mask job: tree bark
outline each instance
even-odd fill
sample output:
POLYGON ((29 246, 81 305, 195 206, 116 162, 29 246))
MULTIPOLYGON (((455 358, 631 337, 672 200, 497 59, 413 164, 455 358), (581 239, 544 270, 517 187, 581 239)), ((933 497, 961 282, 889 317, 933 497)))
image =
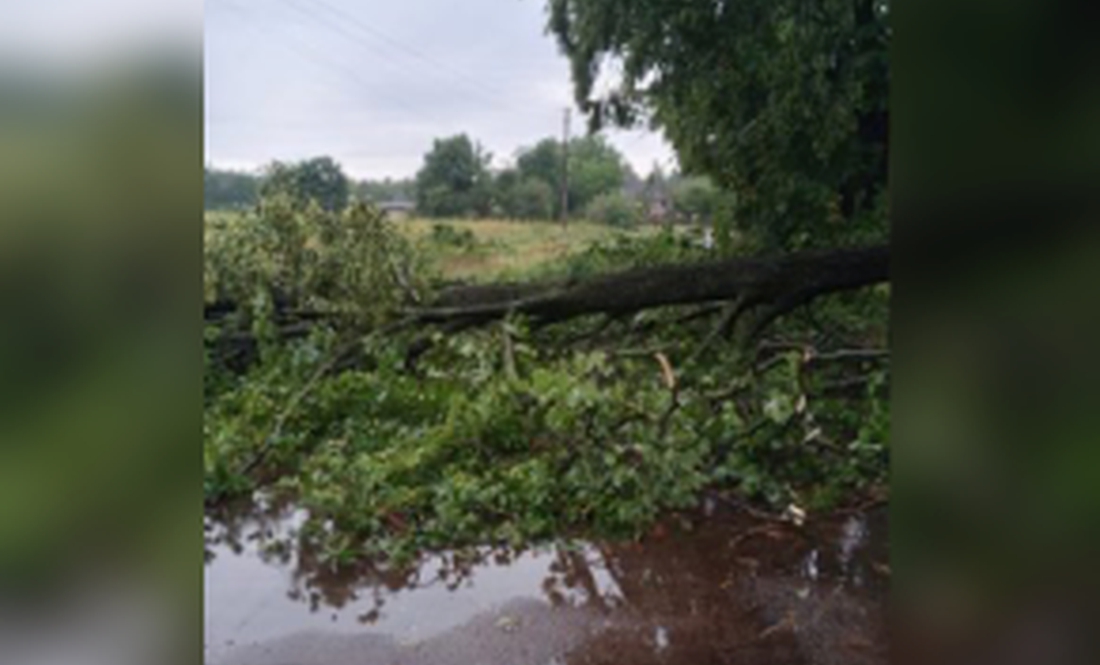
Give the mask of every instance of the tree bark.
POLYGON ((536 327, 591 314, 621 315, 657 307, 723 301, 737 302, 738 316, 757 307, 764 308, 761 323, 766 324, 778 316, 821 295, 858 288, 889 281, 889 245, 883 245, 797 253, 775 257, 736 258, 704 263, 636 269, 572 283, 468 287, 443 294, 432 306, 409 312, 416 322, 424 324, 446 324, 451 330, 475 326, 513 314, 526 315, 536 327))
MULTIPOLYGON (((726 302, 732 305, 711 308, 707 311, 724 311, 722 330, 727 331, 744 316, 757 309, 759 313, 745 338, 749 342, 778 317, 822 295, 865 287, 889 280, 889 245, 881 245, 796 253, 773 257, 742 257, 709 262, 640 268, 571 282, 508 283, 455 287, 443 291, 429 307, 408 309, 404 318, 388 326, 395 331, 418 325, 434 325, 447 335, 489 323, 513 314, 526 316, 534 328, 589 315, 621 317, 643 310, 666 306, 726 302)), ((294 314, 292 307, 281 312, 289 336, 302 335, 302 328, 316 324, 324 315, 312 312, 294 314)), ((246 364, 254 354, 246 332, 223 340, 221 351, 243 356, 246 364)), ((423 335, 408 347, 406 360, 409 365, 432 345, 431 335, 423 335)), ((207 307, 205 314, 208 322, 219 321, 235 308, 233 303, 216 303, 207 307)))

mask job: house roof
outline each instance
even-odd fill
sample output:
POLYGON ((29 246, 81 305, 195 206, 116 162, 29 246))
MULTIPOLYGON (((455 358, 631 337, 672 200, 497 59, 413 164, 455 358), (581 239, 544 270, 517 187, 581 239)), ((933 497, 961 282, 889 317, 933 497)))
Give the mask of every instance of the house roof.
POLYGON ((377 208, 384 211, 387 210, 411 210, 415 208, 415 204, 413 202, 404 200, 394 200, 392 201, 386 201, 377 203, 377 208))

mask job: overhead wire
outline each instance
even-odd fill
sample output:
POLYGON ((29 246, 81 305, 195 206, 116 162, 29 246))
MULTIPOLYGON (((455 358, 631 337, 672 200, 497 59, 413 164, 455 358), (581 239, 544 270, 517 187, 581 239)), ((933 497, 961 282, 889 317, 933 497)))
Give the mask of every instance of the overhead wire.
MULTIPOLYGON (((451 65, 435 59, 369 25, 355 16, 333 6, 325 0, 278 0, 279 3, 316 23, 341 34, 345 38, 380 55, 387 64, 418 76, 422 73, 410 70, 406 62, 392 58, 390 53, 352 33, 345 27, 345 23, 429 66, 428 71, 437 76, 446 77, 445 71, 469 84, 468 92, 493 107, 513 106, 507 96, 451 65), (304 5, 310 5, 327 10, 328 14, 341 17, 343 24, 320 12, 311 12, 304 5)), ((374 96, 382 97, 394 103, 413 117, 425 117, 422 111, 398 96, 378 93, 378 86, 370 84, 344 62, 334 62, 320 55, 316 50, 306 47, 299 40, 289 39, 285 33, 279 35, 279 43, 299 56, 329 71, 336 72, 350 79, 374 96)), ((225 6, 244 18, 249 28, 255 31, 257 25, 266 26, 264 21, 257 20, 252 11, 233 0, 217 0, 213 4, 225 6)), ((641 128, 637 136, 623 146, 629 148, 639 144, 653 133, 641 128)), ((432 118, 434 125, 440 118, 432 118)))
MULTIPOLYGON (((298 40, 288 37, 284 32, 269 28, 270 32, 276 32, 277 43, 304 59, 308 60, 324 69, 343 75, 374 96, 384 98, 394 103, 405 111, 414 116, 422 116, 422 111, 398 96, 390 94, 379 94, 377 85, 370 84, 358 74, 355 70, 340 62, 334 62, 322 56, 315 50, 305 46, 298 40)), ((255 17, 251 11, 233 0, 216 0, 215 4, 227 7, 245 19, 245 24, 255 32, 259 32, 262 28, 256 27, 269 25, 261 21, 256 21, 255 17)))
POLYGON ((519 109, 505 92, 492 88, 480 80, 446 63, 432 58, 370 26, 356 17, 321 0, 277 0, 280 4, 293 9, 311 21, 338 33, 358 46, 365 47, 380 57, 386 64, 400 69, 415 79, 421 78, 427 73, 452 87, 458 79, 466 84, 458 89, 468 97, 490 107, 510 111, 519 109), (427 66, 420 69, 413 68, 407 59, 394 58, 394 50, 400 51, 427 66), (391 46, 390 50, 374 42, 383 42, 391 46), (349 30, 348 26, 358 29, 358 34, 349 30), (335 21, 329 14, 340 18, 335 21), (311 11, 311 7, 322 11, 311 11), (371 39, 364 39, 364 34, 371 39))
POLYGON ((444 61, 436 59, 411 46, 400 41, 373 27, 356 16, 334 6, 326 0, 299 0, 303 2, 325 8, 328 12, 341 18, 349 24, 415 59, 420 61, 437 70, 448 72, 453 76, 463 80, 473 88, 477 88, 494 98, 506 98, 507 94, 502 90, 486 84, 484 80, 468 73, 444 61))

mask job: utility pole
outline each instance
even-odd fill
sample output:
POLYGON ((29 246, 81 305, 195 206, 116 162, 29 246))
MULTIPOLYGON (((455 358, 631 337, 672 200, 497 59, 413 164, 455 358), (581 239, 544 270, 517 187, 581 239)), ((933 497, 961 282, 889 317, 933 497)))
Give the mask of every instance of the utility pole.
POLYGON ((563 229, 567 227, 568 209, 568 153, 571 109, 567 107, 564 111, 563 128, 562 155, 562 174, 560 186, 561 207, 560 216, 563 229))

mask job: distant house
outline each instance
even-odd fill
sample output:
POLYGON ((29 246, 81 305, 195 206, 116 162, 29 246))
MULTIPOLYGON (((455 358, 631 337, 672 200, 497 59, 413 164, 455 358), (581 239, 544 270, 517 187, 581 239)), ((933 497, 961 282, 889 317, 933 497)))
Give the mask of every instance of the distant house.
POLYGON ((673 219, 673 206, 671 196, 664 182, 649 182, 644 187, 640 196, 646 221, 653 224, 670 223, 673 219))
POLYGON ((394 200, 376 203, 378 209, 388 218, 396 220, 409 218, 415 211, 415 203, 405 200, 394 200))
POLYGON ((654 192, 645 197, 645 211, 647 219, 652 223, 661 223, 669 221, 672 211, 672 206, 670 198, 664 192, 654 192))
POLYGON ((663 182, 650 180, 635 179, 628 179, 624 184, 622 190, 627 197, 637 202, 640 207, 644 221, 654 224, 667 223, 671 219, 673 211, 671 196, 663 182))
POLYGON ((628 172, 627 176, 624 180, 622 187, 622 192, 628 197, 635 200, 640 200, 645 190, 645 182, 633 174, 633 172, 628 172))

